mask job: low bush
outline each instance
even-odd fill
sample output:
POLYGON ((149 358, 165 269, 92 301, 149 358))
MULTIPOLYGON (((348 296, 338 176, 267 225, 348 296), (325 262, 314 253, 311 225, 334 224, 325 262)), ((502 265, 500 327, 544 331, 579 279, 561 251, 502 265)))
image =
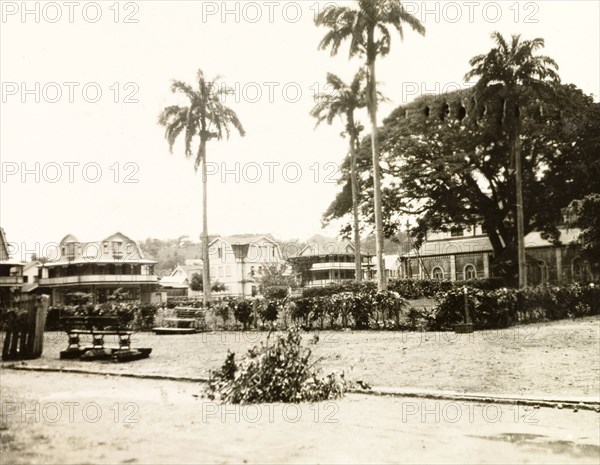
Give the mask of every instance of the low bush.
POLYGON ((346 389, 346 383, 343 375, 330 374, 324 377, 320 377, 320 370, 314 369, 315 362, 311 360, 312 350, 303 346, 300 330, 296 326, 288 331, 286 335, 276 337, 274 343, 270 343, 270 333, 265 344, 253 347, 238 364, 233 353, 229 352, 222 368, 211 376, 207 390, 207 398, 225 403, 244 404, 282 402, 290 403, 323 401, 342 397, 346 389))
POLYGON ((267 286, 269 287, 264 287, 263 292, 265 298, 270 299, 285 299, 288 295, 288 287, 282 286, 267 286))

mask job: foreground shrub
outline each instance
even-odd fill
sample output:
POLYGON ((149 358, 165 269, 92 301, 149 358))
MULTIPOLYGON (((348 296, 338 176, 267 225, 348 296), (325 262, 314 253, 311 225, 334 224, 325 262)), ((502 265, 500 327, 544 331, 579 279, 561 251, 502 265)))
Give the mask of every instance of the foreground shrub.
POLYGON ((314 402, 335 399, 342 397, 347 387, 343 375, 338 376, 332 373, 324 377, 319 376, 320 372, 312 367, 316 363, 311 361, 311 349, 302 346, 300 330, 296 326, 288 331, 286 335, 276 337, 274 343, 270 344, 270 334, 266 343, 252 348, 240 362, 236 362, 234 353, 229 352, 221 369, 210 378, 207 395, 212 400, 217 400, 226 403, 243 404, 277 402, 314 402))

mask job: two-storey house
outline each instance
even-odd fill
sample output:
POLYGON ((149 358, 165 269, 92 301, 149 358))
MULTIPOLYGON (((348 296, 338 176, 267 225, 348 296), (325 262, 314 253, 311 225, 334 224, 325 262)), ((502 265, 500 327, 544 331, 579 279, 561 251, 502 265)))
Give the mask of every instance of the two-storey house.
POLYGON ((125 301, 148 303, 160 298, 157 289, 158 278, 154 273, 155 260, 145 259, 137 242, 118 232, 102 240, 91 242, 82 242, 72 235, 65 236, 59 244, 58 257, 43 264, 40 268, 39 287, 47 291, 51 296, 52 305, 69 304, 69 293, 86 293, 91 295, 93 303, 102 303, 110 299, 117 289, 122 290, 121 299, 125 301))
POLYGON ((260 278, 268 267, 279 266, 284 263, 281 251, 278 243, 266 235, 250 235, 248 236, 225 236, 214 239, 209 245, 209 254, 211 283, 219 282, 225 285, 227 289, 221 294, 244 297, 256 296, 260 291, 260 278))

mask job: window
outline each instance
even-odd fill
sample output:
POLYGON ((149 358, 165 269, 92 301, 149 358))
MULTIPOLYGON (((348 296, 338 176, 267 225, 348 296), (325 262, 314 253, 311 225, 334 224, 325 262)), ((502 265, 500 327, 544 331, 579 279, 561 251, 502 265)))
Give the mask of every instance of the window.
POLYGON ((470 264, 465 266, 464 271, 464 278, 465 280, 476 279, 477 277, 477 272, 476 267, 470 264))
POLYGON ((443 280, 444 278, 444 272, 442 268, 440 267, 434 267, 432 271, 432 278, 435 280, 443 280))
POLYGON ((259 266, 258 269, 258 274, 261 275, 262 275, 263 271, 263 267, 261 266, 259 266))
POLYGON ((120 242, 113 242, 112 245, 113 255, 115 259, 123 258, 122 257, 122 243, 120 242))
POLYGON ((255 274, 255 268, 256 267, 252 266, 250 268, 250 276, 254 276, 255 274))
POLYGON ((109 247, 108 243, 104 242, 103 245, 103 250, 104 254, 108 254, 109 248, 109 247))
POLYGON ((464 235, 464 229, 461 227, 454 227, 452 228, 451 229, 451 237, 460 237, 464 235))
POLYGON ((223 266, 219 266, 218 269, 219 277, 223 277, 223 266))
POLYGON ((231 277, 231 266, 226 266, 226 275, 227 277, 231 277))
POLYGON ((223 257, 223 250, 221 246, 219 246, 217 250, 217 255, 219 259, 222 259, 223 257))

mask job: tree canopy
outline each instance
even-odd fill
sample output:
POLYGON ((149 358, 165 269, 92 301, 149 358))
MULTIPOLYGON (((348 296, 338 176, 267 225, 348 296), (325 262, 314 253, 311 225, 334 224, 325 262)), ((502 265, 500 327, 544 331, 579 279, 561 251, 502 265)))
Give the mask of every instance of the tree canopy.
MULTIPOLYGON (((506 128, 503 124, 503 96, 501 91, 479 102, 470 89, 441 96, 425 96, 408 105, 397 108, 384 122, 379 134, 382 151, 384 225, 387 237, 395 234, 401 226, 398 218, 410 216, 417 222, 413 234, 422 239, 427 230, 444 230, 454 225, 465 226, 482 223, 486 229, 496 254, 500 255, 515 242, 514 213, 515 193, 506 128)), ((573 85, 558 85, 551 98, 542 103, 526 92, 523 99, 521 140, 522 144, 526 232, 538 229, 555 238, 558 234, 557 227, 563 222, 562 211, 571 201, 600 190, 600 161, 597 155, 600 145, 600 106, 573 85)), ((364 139, 357 159, 364 186, 361 190, 361 209, 363 220, 372 223, 372 182, 370 175, 369 141, 364 139)), ((341 180, 343 188, 325 214, 324 222, 347 217, 350 205, 346 177, 341 180)))

